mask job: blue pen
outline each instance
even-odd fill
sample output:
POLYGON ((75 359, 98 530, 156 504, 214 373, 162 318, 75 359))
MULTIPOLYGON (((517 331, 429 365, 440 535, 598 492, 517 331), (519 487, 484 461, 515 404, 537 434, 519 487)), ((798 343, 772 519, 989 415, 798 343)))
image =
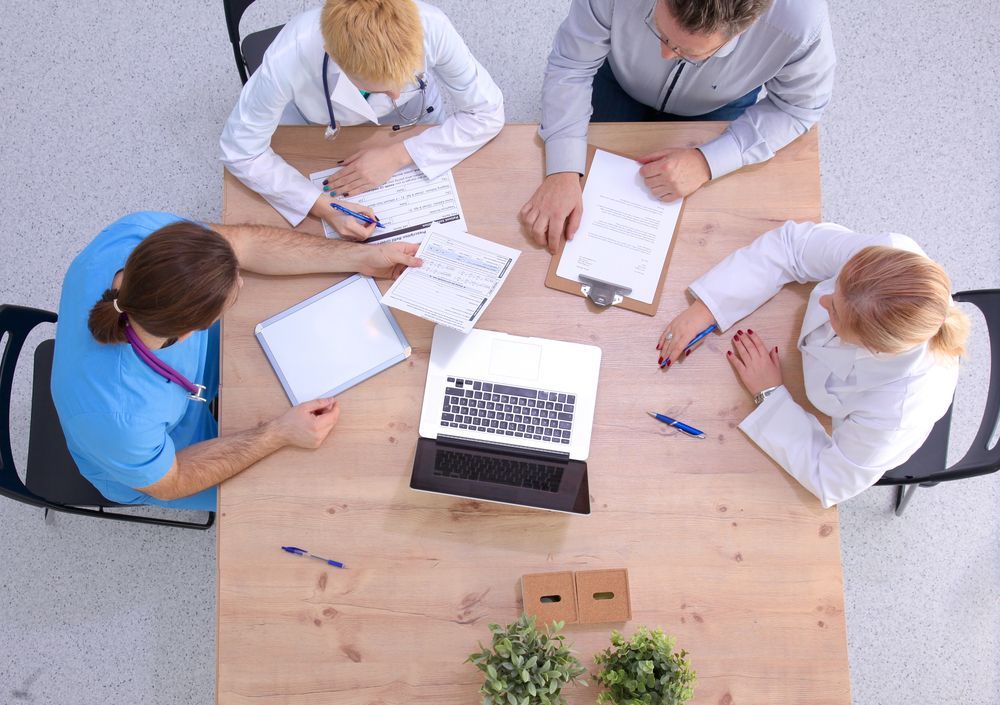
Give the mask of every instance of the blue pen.
POLYGON ((385 228, 385 226, 379 222, 378 222, 363 214, 354 211, 336 203, 330 203, 331 207, 343 213, 354 217, 368 224, 375 224, 377 228, 385 228))
POLYGON ((668 425, 676 428, 680 431, 692 437, 706 439, 704 432, 669 417, 665 415, 650 411, 646 412, 659 421, 668 425))
POLYGON ((282 550, 292 554, 313 558, 338 568, 345 568, 344 564, 340 562, 324 558, 314 555, 303 549, 291 546, 281 546, 282 550))
MULTIPOLYGON (((717 328, 717 324, 713 323, 707 328, 701 332, 685 346, 684 351, 688 350, 717 328)), ((666 357, 660 365, 661 368, 670 363, 670 359, 666 357)))

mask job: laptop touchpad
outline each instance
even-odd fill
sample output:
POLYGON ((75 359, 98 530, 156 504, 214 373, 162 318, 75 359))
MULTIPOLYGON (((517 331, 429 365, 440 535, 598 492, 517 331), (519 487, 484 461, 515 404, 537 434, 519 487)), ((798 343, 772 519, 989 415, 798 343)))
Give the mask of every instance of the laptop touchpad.
POLYGON ((489 368, 492 375, 515 377, 534 380, 538 378, 542 350, 541 346, 532 344, 499 340, 493 341, 489 368))

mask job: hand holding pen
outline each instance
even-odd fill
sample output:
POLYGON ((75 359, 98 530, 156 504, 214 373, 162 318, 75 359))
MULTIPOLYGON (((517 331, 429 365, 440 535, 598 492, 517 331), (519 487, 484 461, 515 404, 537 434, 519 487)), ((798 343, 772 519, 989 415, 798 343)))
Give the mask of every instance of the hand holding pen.
POLYGON ((695 347, 707 336, 717 328, 714 317, 705 304, 700 301, 695 301, 691 306, 672 320, 661 335, 656 348, 659 352, 658 366, 663 367, 668 367, 674 362, 682 357, 688 356, 695 347))

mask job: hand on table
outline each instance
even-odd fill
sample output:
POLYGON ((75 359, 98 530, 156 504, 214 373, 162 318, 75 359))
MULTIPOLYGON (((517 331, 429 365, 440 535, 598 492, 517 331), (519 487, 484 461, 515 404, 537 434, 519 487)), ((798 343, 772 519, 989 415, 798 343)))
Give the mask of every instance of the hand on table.
POLYGON ((657 347, 659 354, 659 364, 662 364, 664 360, 668 360, 667 367, 681 358, 686 356, 700 345, 702 340, 689 350, 685 350, 687 345, 700 333, 715 322, 713 315, 703 301, 697 300, 683 312, 674 318, 666 327, 660 337, 657 347))
POLYGON ((415 256, 419 247, 418 243, 394 243, 383 245, 357 245, 357 258, 353 270, 361 274, 378 278, 395 279, 408 267, 420 267, 424 262, 415 256))
POLYGON ((641 164, 640 174, 644 179, 647 187, 653 195, 663 201, 670 202, 691 194, 711 179, 711 172, 706 159, 700 150, 693 148, 669 148, 640 157, 637 161, 641 164))
POLYGON ((330 204, 334 203, 377 220, 376 214, 367 206, 338 199, 331 198, 329 194, 325 193, 320 195, 309 213, 326 222, 344 239, 354 241, 364 241, 373 233, 376 227, 374 223, 370 224, 333 208, 330 204))
POLYGON ((394 174, 412 161, 404 145, 400 142, 391 146, 361 150, 339 163, 342 168, 323 182, 332 195, 346 197, 362 193, 383 184, 394 174))
POLYGON ((338 421, 341 410, 336 399, 319 399, 303 403, 293 407, 271 422, 275 431, 285 444, 307 449, 316 449, 321 445, 338 421))
POLYGON ((582 215, 582 189, 580 183, 580 175, 574 172, 561 172, 547 176, 529 200, 520 210, 519 219, 538 245, 547 247, 551 255, 556 253, 564 236, 567 240, 571 239, 579 226, 582 215))
POLYGON ((744 386, 753 396, 766 389, 783 384, 777 347, 767 348, 757 334, 749 329, 745 332, 739 329, 732 339, 733 351, 727 351, 727 356, 744 386))

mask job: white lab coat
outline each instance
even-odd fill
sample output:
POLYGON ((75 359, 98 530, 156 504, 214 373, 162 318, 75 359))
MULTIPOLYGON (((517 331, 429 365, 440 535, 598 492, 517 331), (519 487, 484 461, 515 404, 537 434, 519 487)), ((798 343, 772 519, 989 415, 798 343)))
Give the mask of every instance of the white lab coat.
POLYGON ((817 419, 797 404, 782 386, 740 423, 739 428, 828 508, 867 489, 887 471, 904 462, 923 444, 935 422, 947 412, 958 380, 959 364, 933 356, 926 343, 897 355, 878 354, 843 342, 833 332, 827 310, 819 304, 819 298, 834 291, 837 275, 849 258, 864 247, 875 245, 891 246, 923 254, 919 246, 908 237, 896 234, 862 235, 833 224, 794 223, 790 221, 730 255, 691 285, 691 292, 706 304, 723 332, 759 307, 789 282, 819 282, 811 293, 797 344, 802 355, 805 390, 810 403, 832 419, 832 435, 828 435, 817 419))
MULTIPOLYGON (((322 64, 325 52, 320 27, 320 8, 300 14, 286 24, 266 52, 262 64, 246 84, 224 128, 220 141, 222 163, 243 183, 260 194, 294 226, 306 216, 322 191, 271 149, 271 137, 278 124, 330 124, 323 92, 322 64)), ((424 68, 427 84, 427 106, 434 106, 434 112, 422 115, 421 122, 439 124, 403 142, 415 165, 430 179, 439 176, 484 145, 502 129, 504 118, 502 93, 485 68, 476 60, 444 13, 440 9, 417 1, 424 34, 424 68), (439 85, 448 93, 455 112, 445 117, 439 85)), ((328 79, 336 122, 343 126, 371 123, 391 125, 401 121, 387 95, 373 94, 366 100, 331 58, 328 79)), ((410 86, 411 101, 401 109, 409 115, 420 109, 419 91, 410 86)))

